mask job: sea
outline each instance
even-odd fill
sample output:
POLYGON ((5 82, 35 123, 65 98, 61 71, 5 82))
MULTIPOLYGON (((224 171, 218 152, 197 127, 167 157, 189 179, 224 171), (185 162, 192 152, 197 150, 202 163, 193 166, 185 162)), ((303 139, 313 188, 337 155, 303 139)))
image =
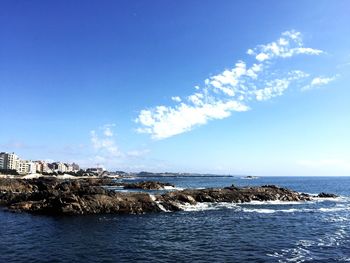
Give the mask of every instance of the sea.
POLYGON ((263 185, 272 184, 306 193, 315 194, 325 192, 338 194, 338 198, 327 199, 317 198, 309 202, 255 202, 243 204, 220 203, 210 204, 206 203, 184 207, 185 211, 137 215, 46 216, 31 215, 26 213, 14 213, 0 209, 0 262, 212 262, 350 262, 350 177, 261 177, 257 179, 246 179, 242 177, 204 176, 187 177, 162 177, 130 178, 125 181, 155 180, 174 184, 178 189, 191 188, 223 187, 232 185, 241 186, 263 185))

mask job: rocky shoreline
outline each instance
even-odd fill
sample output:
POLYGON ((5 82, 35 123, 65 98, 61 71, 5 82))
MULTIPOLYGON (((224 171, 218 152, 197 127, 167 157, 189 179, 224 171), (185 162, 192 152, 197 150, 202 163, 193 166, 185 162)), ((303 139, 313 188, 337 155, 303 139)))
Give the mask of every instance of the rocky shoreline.
MULTIPOLYGON (((310 201, 313 196, 272 185, 268 185, 257 187, 244 187, 240 188, 232 186, 223 188, 193 189, 177 190, 153 195, 143 192, 118 192, 111 190, 104 186, 120 186, 127 189, 159 190, 174 186, 170 184, 151 181, 136 183, 119 183, 107 178, 95 179, 63 180, 58 180, 53 178, 27 179, 0 179, 0 205, 11 211, 26 212, 35 214, 58 215, 110 214, 137 214, 163 212, 181 211, 183 206, 188 204, 193 205, 204 202, 209 202, 213 203, 218 202, 241 203, 253 201, 310 201)), ((336 195, 324 193, 320 193, 319 198, 336 197, 336 195)))

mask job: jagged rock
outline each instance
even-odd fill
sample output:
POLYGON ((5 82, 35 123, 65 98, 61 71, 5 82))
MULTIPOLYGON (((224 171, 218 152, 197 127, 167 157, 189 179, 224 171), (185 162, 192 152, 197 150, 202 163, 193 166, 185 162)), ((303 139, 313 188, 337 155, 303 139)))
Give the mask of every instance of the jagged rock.
POLYGON ((317 195, 317 197, 324 198, 334 198, 338 197, 338 196, 334 194, 321 192, 321 193, 317 195))
POLYGON ((155 181, 146 181, 142 182, 125 184, 120 184, 123 185, 125 189, 135 189, 152 190, 158 190, 165 189, 166 186, 174 187, 174 185, 168 183, 164 183, 155 181))
MULTIPOLYGON (((281 188, 273 185, 269 185, 258 187, 247 187, 241 188, 235 187, 200 189, 188 189, 180 191, 174 191, 152 196, 146 193, 136 192, 125 193, 111 191, 100 185, 114 184, 116 183, 109 180, 87 179, 72 180, 40 179, 25 180, 15 179, 0 180, 0 205, 4 205, 10 210, 54 215, 59 214, 75 215, 80 214, 97 214, 104 213, 127 214, 138 214, 165 211, 177 211, 182 210, 181 206, 187 204, 194 205, 200 202, 229 202, 238 203, 249 202, 253 200, 262 201, 274 200, 289 201, 306 201, 311 200, 311 196, 305 194, 301 194, 285 188, 281 188)), ((155 182, 142 182, 127 185, 139 189, 162 189, 170 184, 155 182)), ((336 195, 321 193, 318 197, 333 197, 336 195)))

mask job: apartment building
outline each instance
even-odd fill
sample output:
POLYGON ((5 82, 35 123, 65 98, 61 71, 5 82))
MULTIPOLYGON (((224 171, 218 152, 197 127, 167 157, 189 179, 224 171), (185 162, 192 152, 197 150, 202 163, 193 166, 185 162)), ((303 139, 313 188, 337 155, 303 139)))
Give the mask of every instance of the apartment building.
POLYGON ((25 160, 20 160, 19 163, 17 170, 18 173, 21 174, 31 174, 36 173, 36 164, 34 162, 25 160))
POLYGON ((5 153, 1 152, 0 155, 0 169, 5 169, 5 164, 4 166, 5 158, 5 153))
POLYGON ((7 170, 16 170, 20 174, 32 174, 37 172, 40 173, 47 173, 58 172, 62 173, 71 172, 75 172, 79 171, 79 165, 75 163, 70 164, 61 162, 46 163, 45 161, 35 161, 35 162, 27 160, 22 160, 14 153, 0 152, 0 169, 7 170))
POLYGON ((52 171, 49 166, 49 164, 44 161, 35 161, 36 168, 36 172, 41 173, 51 173, 52 171))
POLYGON ((0 155, 0 169, 17 170, 19 166, 20 159, 19 158, 15 153, 11 153, 1 152, 0 155))

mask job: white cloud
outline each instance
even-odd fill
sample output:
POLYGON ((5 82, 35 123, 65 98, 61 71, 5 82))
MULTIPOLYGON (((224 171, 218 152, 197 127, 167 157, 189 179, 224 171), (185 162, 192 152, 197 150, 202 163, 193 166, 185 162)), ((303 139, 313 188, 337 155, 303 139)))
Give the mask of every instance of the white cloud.
POLYGON ((206 124, 210 120, 227 118, 234 112, 249 111, 249 103, 256 101, 265 101, 284 94, 284 93, 291 85, 297 84, 310 75, 300 70, 290 70, 284 73, 279 70, 272 70, 273 65, 272 62, 277 58, 288 58, 299 54, 314 55, 322 54, 321 50, 310 48, 303 45, 301 34, 295 31, 288 31, 283 33, 280 38, 276 41, 247 50, 247 54, 252 56, 257 60, 249 66, 245 61, 239 60, 232 68, 226 69, 220 73, 209 77, 204 82, 203 87, 195 86, 195 92, 185 98, 181 98, 177 96, 172 97, 173 101, 178 103, 174 106, 165 106, 163 105, 148 109, 144 109, 140 111, 136 121, 140 126, 137 130, 138 132, 151 134, 152 138, 157 139, 163 139, 192 130, 194 127, 206 124))
POLYGON ((300 47, 295 49, 291 52, 295 52, 295 54, 305 54, 314 55, 318 55, 324 52, 321 50, 309 48, 307 48, 300 47))
POLYGON ((188 97, 188 100, 191 102, 195 105, 199 106, 203 105, 203 101, 202 100, 204 96, 202 96, 204 95, 200 93, 196 93, 188 97))
POLYGON ((258 53, 260 54, 256 55, 256 59, 261 62, 262 61, 266 60, 270 58, 268 54, 264 53, 258 53))
POLYGON ((315 86, 316 85, 325 85, 329 83, 331 81, 335 79, 333 78, 327 78, 318 77, 314 78, 311 82, 311 85, 315 86))
POLYGON ((96 151, 108 154, 108 155, 116 157, 116 156, 120 156, 121 153, 120 152, 115 142, 115 138, 114 140, 113 135, 111 136, 107 136, 106 137, 105 132, 103 136, 99 136, 95 130, 92 130, 90 133, 90 137, 93 147, 96 151))
POLYGON ((248 55, 253 55, 254 53, 255 52, 251 49, 248 49, 247 52, 248 55))
POLYGON ((171 99, 176 102, 181 102, 181 98, 178 96, 173 96, 171 99))
POLYGON ((277 41, 264 45, 259 45, 253 49, 248 49, 247 54, 250 55, 254 55, 256 59, 261 62, 273 59, 278 57, 282 58, 286 58, 294 56, 299 54, 316 55, 323 53, 323 51, 318 49, 308 48, 310 47, 304 47, 303 44, 301 33, 293 30, 291 31, 287 31, 283 33, 281 38, 277 41))
POLYGON ((277 96, 281 96, 285 90, 289 87, 290 81, 287 79, 277 79, 267 83, 267 87, 263 88, 264 89, 259 89, 254 92, 256 96, 256 100, 259 101, 268 100, 272 98, 277 96))
POLYGON ((321 86, 326 85, 331 82, 335 80, 337 76, 329 77, 324 77, 318 76, 320 77, 316 77, 311 80, 310 84, 307 85, 301 88, 303 89, 300 90, 304 91, 320 87, 321 86))
POLYGON ((255 99, 258 101, 262 101, 269 100, 272 98, 283 95, 284 93, 288 88, 293 81, 296 81, 300 79, 304 79, 310 75, 300 70, 295 70, 288 73, 287 77, 280 79, 275 79, 271 81, 267 81, 265 87, 261 89, 257 89, 251 92, 255 95, 255 99))
POLYGON ((106 124, 98 128, 98 131, 94 130, 90 131, 90 140, 95 151, 100 155, 104 155, 113 157, 118 157, 122 155, 116 143, 115 136, 113 130, 112 130, 115 125, 116 124, 106 124))
POLYGON ((147 149, 134 149, 126 151, 122 151, 118 146, 114 130, 115 124, 105 124, 97 129, 90 131, 90 140, 93 150, 90 154, 88 160, 81 160, 81 162, 87 166, 95 165, 98 164, 103 167, 115 169, 128 163, 129 163, 136 158, 140 160, 151 151, 147 149))
POLYGON ((253 78, 256 78, 256 73, 260 70, 260 66, 255 64, 249 69, 247 70, 246 64, 242 61, 238 61, 233 69, 225 70, 221 73, 217 75, 213 76, 206 80, 206 85, 210 85, 216 89, 221 91, 227 95, 231 97, 235 95, 235 89, 234 89, 239 83, 241 78, 248 75, 253 78))
POLYGON ((113 134, 112 130, 108 127, 107 127, 104 132, 104 135, 108 137, 112 137, 113 135, 113 134))
POLYGON ((245 105, 236 101, 228 101, 226 102, 220 101, 213 103, 204 103, 199 106, 197 105, 190 105, 182 103, 174 108, 170 107, 159 106, 155 109, 149 110, 143 110, 138 117, 138 121, 145 126, 147 126, 140 121, 144 119, 149 119, 147 123, 151 123, 153 124, 143 128, 139 128, 138 132, 151 133, 153 138, 158 139, 162 139, 191 130, 195 126, 204 124, 213 119, 221 119, 230 116, 232 111, 247 111, 249 108, 245 105))

